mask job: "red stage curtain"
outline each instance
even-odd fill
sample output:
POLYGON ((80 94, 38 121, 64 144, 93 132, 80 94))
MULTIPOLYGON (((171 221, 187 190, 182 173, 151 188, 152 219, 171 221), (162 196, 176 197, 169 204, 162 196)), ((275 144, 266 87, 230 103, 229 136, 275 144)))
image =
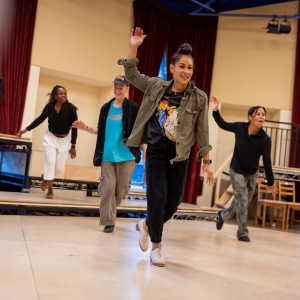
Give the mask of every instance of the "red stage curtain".
MULTIPOLYGON (((138 55, 139 61, 138 68, 141 73, 151 77, 157 76, 158 74, 160 65, 167 42, 167 39, 170 32, 172 16, 149 1, 141 0, 136 0, 133 2, 134 10, 134 27, 141 27, 147 36, 144 41, 142 46, 138 50, 138 55)), ((129 93, 129 98, 140 105, 142 99, 143 93, 131 85, 129 93)))
MULTIPOLYGON (((298 30, 297 34, 296 55, 295 67, 294 88, 293 98, 292 119, 292 123, 300 124, 300 70, 299 66, 300 62, 300 21, 298 18, 298 30)), ((289 162, 290 167, 299 168, 300 168, 300 157, 299 153, 300 143, 300 132, 298 137, 298 141, 296 141, 296 132, 292 137, 291 143, 290 164, 289 162), (298 153, 296 153, 296 152, 298 148, 298 153), (298 143, 297 145, 295 144, 298 143)), ((300 14, 300 1, 299 3, 299 8, 298 10, 300 14)))
MULTIPOLYGON (((169 39, 168 50, 168 61, 170 62, 172 55, 176 52, 182 43, 188 43, 192 46, 195 65, 195 67, 192 79, 195 81, 195 85, 209 96, 211 85, 215 48, 217 29, 218 21, 218 17, 202 17, 181 16, 173 18, 172 29, 169 39)), ((195 144, 192 149, 189 160, 189 165, 184 196, 182 201, 191 204, 196 204, 198 193, 201 189, 200 172, 201 163, 196 161, 196 155, 198 148, 196 144, 195 144)), ((171 78, 171 73, 169 72, 167 77, 171 78)))
POLYGON ((4 88, 2 100, 0 107, 0 133, 9 134, 13 135, 17 133, 21 126, 23 115, 27 87, 29 75, 33 37, 37 4, 37 0, 11 0, 7 1, 0 1, 0 77, 4 77, 4 88))

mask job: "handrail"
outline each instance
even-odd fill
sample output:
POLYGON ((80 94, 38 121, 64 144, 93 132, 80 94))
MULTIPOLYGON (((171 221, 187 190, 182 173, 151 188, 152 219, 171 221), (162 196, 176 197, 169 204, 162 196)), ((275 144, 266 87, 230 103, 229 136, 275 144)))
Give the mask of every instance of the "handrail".
POLYGON ((224 169, 227 165, 230 160, 231 160, 233 153, 233 151, 228 157, 222 164, 214 174, 216 179, 215 194, 214 200, 214 204, 218 202, 217 201, 219 198, 220 187, 221 181, 221 176, 224 169))
POLYGON ((231 152, 231 154, 229 156, 223 163, 216 172, 214 172, 215 177, 219 175, 219 173, 221 173, 231 158, 232 158, 233 152, 231 152))

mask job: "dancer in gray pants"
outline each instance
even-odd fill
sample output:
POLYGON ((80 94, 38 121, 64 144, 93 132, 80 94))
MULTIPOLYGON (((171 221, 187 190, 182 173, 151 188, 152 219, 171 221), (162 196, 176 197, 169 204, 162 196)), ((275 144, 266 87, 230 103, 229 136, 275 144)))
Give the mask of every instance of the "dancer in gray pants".
MULTIPOLYGON (((73 123, 73 127, 86 131, 92 134, 97 134, 97 140, 93 163, 96 166, 101 166, 101 172, 100 183, 98 189, 101 198, 100 205, 100 225, 104 225, 104 232, 108 233, 113 232, 116 222, 117 206, 120 205, 121 201, 128 192, 131 177, 136 165, 140 160, 140 147, 132 147, 124 146, 122 141, 130 135, 139 109, 138 105, 125 97, 129 89, 129 83, 123 75, 115 77, 113 84, 113 89, 115 97, 103 105, 100 111, 99 119, 97 128, 90 127, 80 120, 73 123)), ((142 147, 144 154, 146 148, 144 144, 142 147)), ((143 157, 145 160, 145 153, 143 157)))
POLYGON ((260 106, 251 107, 248 112, 248 122, 239 122, 227 123, 221 116, 219 110, 219 101, 215 97, 211 97, 210 102, 213 112, 213 117, 220 128, 235 133, 235 143, 233 156, 230 165, 230 177, 233 188, 234 198, 229 208, 218 211, 218 220, 216 224, 217 229, 221 231, 224 221, 230 219, 235 213, 238 225, 237 237, 239 241, 250 242, 247 225, 248 215, 248 207, 252 199, 256 186, 257 181, 260 157, 262 156, 267 180, 267 192, 271 192, 274 197, 278 193, 278 189, 275 185, 270 156, 271 150, 271 139, 262 128, 265 120, 266 110, 264 107, 260 106))

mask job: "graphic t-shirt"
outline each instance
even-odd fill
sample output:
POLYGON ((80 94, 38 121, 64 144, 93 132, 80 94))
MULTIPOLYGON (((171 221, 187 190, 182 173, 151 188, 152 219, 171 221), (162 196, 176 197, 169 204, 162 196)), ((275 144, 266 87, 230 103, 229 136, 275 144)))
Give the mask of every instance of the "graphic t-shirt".
POLYGON ((135 158, 128 147, 123 145, 122 140, 123 142, 122 123, 123 107, 115 108, 111 103, 106 122, 105 131, 105 137, 103 154, 102 161, 105 162, 122 162, 126 161, 135 160, 135 158))
POLYGON ((184 93, 184 91, 175 93, 169 89, 163 96, 157 107, 156 113, 155 114, 160 125, 166 137, 173 141, 176 141, 176 134, 178 118, 177 116, 178 114, 178 108, 179 106, 184 93))

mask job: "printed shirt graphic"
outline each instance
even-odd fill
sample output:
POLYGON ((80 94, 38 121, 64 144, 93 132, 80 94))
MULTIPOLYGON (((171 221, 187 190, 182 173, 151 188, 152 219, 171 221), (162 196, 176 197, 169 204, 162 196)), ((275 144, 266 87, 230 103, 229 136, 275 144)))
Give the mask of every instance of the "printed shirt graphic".
POLYGON ((115 108, 111 103, 110 107, 106 122, 105 131, 105 137, 103 154, 102 161, 105 162, 122 162, 126 161, 135 160, 135 158, 128 147, 122 144, 123 139, 122 126, 122 121, 123 107, 115 108))
POLYGON ((180 104, 184 92, 175 93, 170 90, 168 90, 164 95, 159 103, 157 107, 156 114, 155 114, 159 123, 165 134, 170 140, 175 141, 176 141, 176 134, 178 118, 178 108, 180 104))

